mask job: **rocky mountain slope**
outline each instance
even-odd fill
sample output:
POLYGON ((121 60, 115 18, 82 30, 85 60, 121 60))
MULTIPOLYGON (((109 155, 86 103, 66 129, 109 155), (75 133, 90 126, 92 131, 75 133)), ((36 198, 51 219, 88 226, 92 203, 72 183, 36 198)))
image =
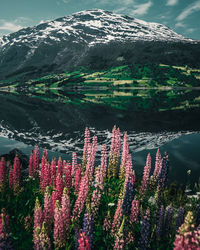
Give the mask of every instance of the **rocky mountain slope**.
POLYGON ((172 55, 180 63, 194 65, 196 61, 194 56, 198 56, 196 52, 200 42, 187 39, 161 24, 157 23, 146 22, 138 19, 120 15, 108 11, 98 10, 90 10, 88 11, 82 11, 69 16, 50 21, 45 22, 33 27, 25 28, 4 37, 0 38, 0 79, 16 76, 26 77, 42 75, 51 72, 60 72, 67 69, 72 69, 81 65, 98 68, 106 67, 134 61, 150 62, 154 61, 165 62, 160 60, 164 55, 168 61, 172 60, 172 55))

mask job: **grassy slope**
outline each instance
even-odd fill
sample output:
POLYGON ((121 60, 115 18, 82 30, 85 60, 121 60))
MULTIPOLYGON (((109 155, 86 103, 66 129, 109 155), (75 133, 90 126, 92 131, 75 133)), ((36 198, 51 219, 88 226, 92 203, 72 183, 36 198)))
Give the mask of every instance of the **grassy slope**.
POLYGON ((119 87, 193 87, 200 86, 200 69, 192 69, 188 67, 169 66, 169 65, 160 64, 160 65, 127 65, 116 67, 111 68, 108 70, 104 70, 97 72, 92 72, 84 68, 71 72, 67 72, 60 74, 54 74, 39 78, 30 80, 24 83, 16 82, 14 84, 6 82, 5 81, 5 85, 17 86, 36 87, 41 88, 46 87, 50 88, 67 87, 78 87, 82 86, 87 87, 110 87, 114 88, 119 87))

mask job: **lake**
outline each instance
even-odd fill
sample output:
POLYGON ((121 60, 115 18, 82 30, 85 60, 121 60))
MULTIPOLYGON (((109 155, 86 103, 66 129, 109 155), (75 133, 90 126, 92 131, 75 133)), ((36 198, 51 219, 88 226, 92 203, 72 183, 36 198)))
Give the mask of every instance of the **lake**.
POLYGON ((76 151, 80 159, 81 158, 84 138, 84 130, 86 126, 90 128, 91 134, 97 134, 99 143, 98 154, 100 156, 100 146, 103 142, 110 146, 112 128, 115 124, 120 127, 121 132, 127 131, 129 136, 130 148, 133 158, 133 165, 137 175, 141 176, 148 152, 150 152, 154 163, 157 148, 160 148, 161 153, 168 152, 170 161, 170 172, 169 177, 170 181, 177 181, 181 183, 186 183, 187 179, 187 170, 191 170, 190 182, 197 182, 200 175, 200 121, 199 117, 200 105, 200 90, 184 89, 168 89, 163 90, 157 89, 133 89, 129 88, 105 89, 42 89, 17 90, 15 89, 4 89, 0 91, 0 150, 1 154, 8 152, 14 148, 19 148, 28 155, 36 144, 41 148, 46 148, 50 150, 49 157, 61 155, 63 159, 70 159, 72 152, 76 151))

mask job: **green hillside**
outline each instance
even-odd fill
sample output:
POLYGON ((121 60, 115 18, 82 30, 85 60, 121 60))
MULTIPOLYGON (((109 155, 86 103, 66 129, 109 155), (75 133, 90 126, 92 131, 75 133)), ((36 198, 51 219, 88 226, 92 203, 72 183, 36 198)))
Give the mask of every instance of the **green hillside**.
POLYGON ((164 65, 165 64, 153 65, 143 65, 136 64, 132 65, 126 65, 117 67, 113 67, 108 70, 94 71, 89 70, 83 67, 75 71, 71 72, 65 72, 61 74, 54 74, 45 76, 40 78, 32 79, 23 83, 19 82, 14 79, 7 80, 1 83, 2 86, 22 87, 37 88, 63 88, 96 87, 110 87, 114 88, 135 87, 152 87, 150 88, 159 87, 172 87, 170 88, 179 87, 200 87, 200 69, 192 69, 187 66, 183 67, 164 65))

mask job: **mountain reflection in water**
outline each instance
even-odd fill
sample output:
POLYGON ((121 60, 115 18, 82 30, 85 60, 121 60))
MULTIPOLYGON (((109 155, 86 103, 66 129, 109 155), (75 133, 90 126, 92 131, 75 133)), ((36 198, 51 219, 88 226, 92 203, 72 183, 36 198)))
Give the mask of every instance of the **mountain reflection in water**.
MULTIPOLYGON (((170 157, 172 170, 170 176, 171 180, 176 179, 180 181, 185 180, 187 170, 192 169, 192 180, 197 181, 200 171, 200 160, 198 155, 200 138, 199 131, 200 119, 198 119, 200 103, 200 90, 185 90, 125 89, 86 89, 79 89, 75 91, 63 89, 35 89, 27 92, 22 92, 14 90, 0 93, 1 102, 0 103, 0 149, 5 151, 5 140, 2 144, 2 137, 7 138, 32 146, 38 144, 41 148, 45 147, 53 151, 57 151, 68 155, 76 151, 80 157, 82 153, 84 129, 87 125, 93 134, 97 134, 99 143, 98 154, 100 156, 100 146, 103 142, 109 145, 111 138, 111 132, 114 124, 120 127, 122 132, 127 131, 129 136, 130 146, 130 150, 133 154, 134 167, 139 174, 144 167, 146 155, 150 151, 154 159, 156 150, 159 147, 162 153, 167 150, 170 157)), ((9 145, 9 139, 6 143, 9 145)), ((17 145, 20 149, 20 143, 17 145)))

